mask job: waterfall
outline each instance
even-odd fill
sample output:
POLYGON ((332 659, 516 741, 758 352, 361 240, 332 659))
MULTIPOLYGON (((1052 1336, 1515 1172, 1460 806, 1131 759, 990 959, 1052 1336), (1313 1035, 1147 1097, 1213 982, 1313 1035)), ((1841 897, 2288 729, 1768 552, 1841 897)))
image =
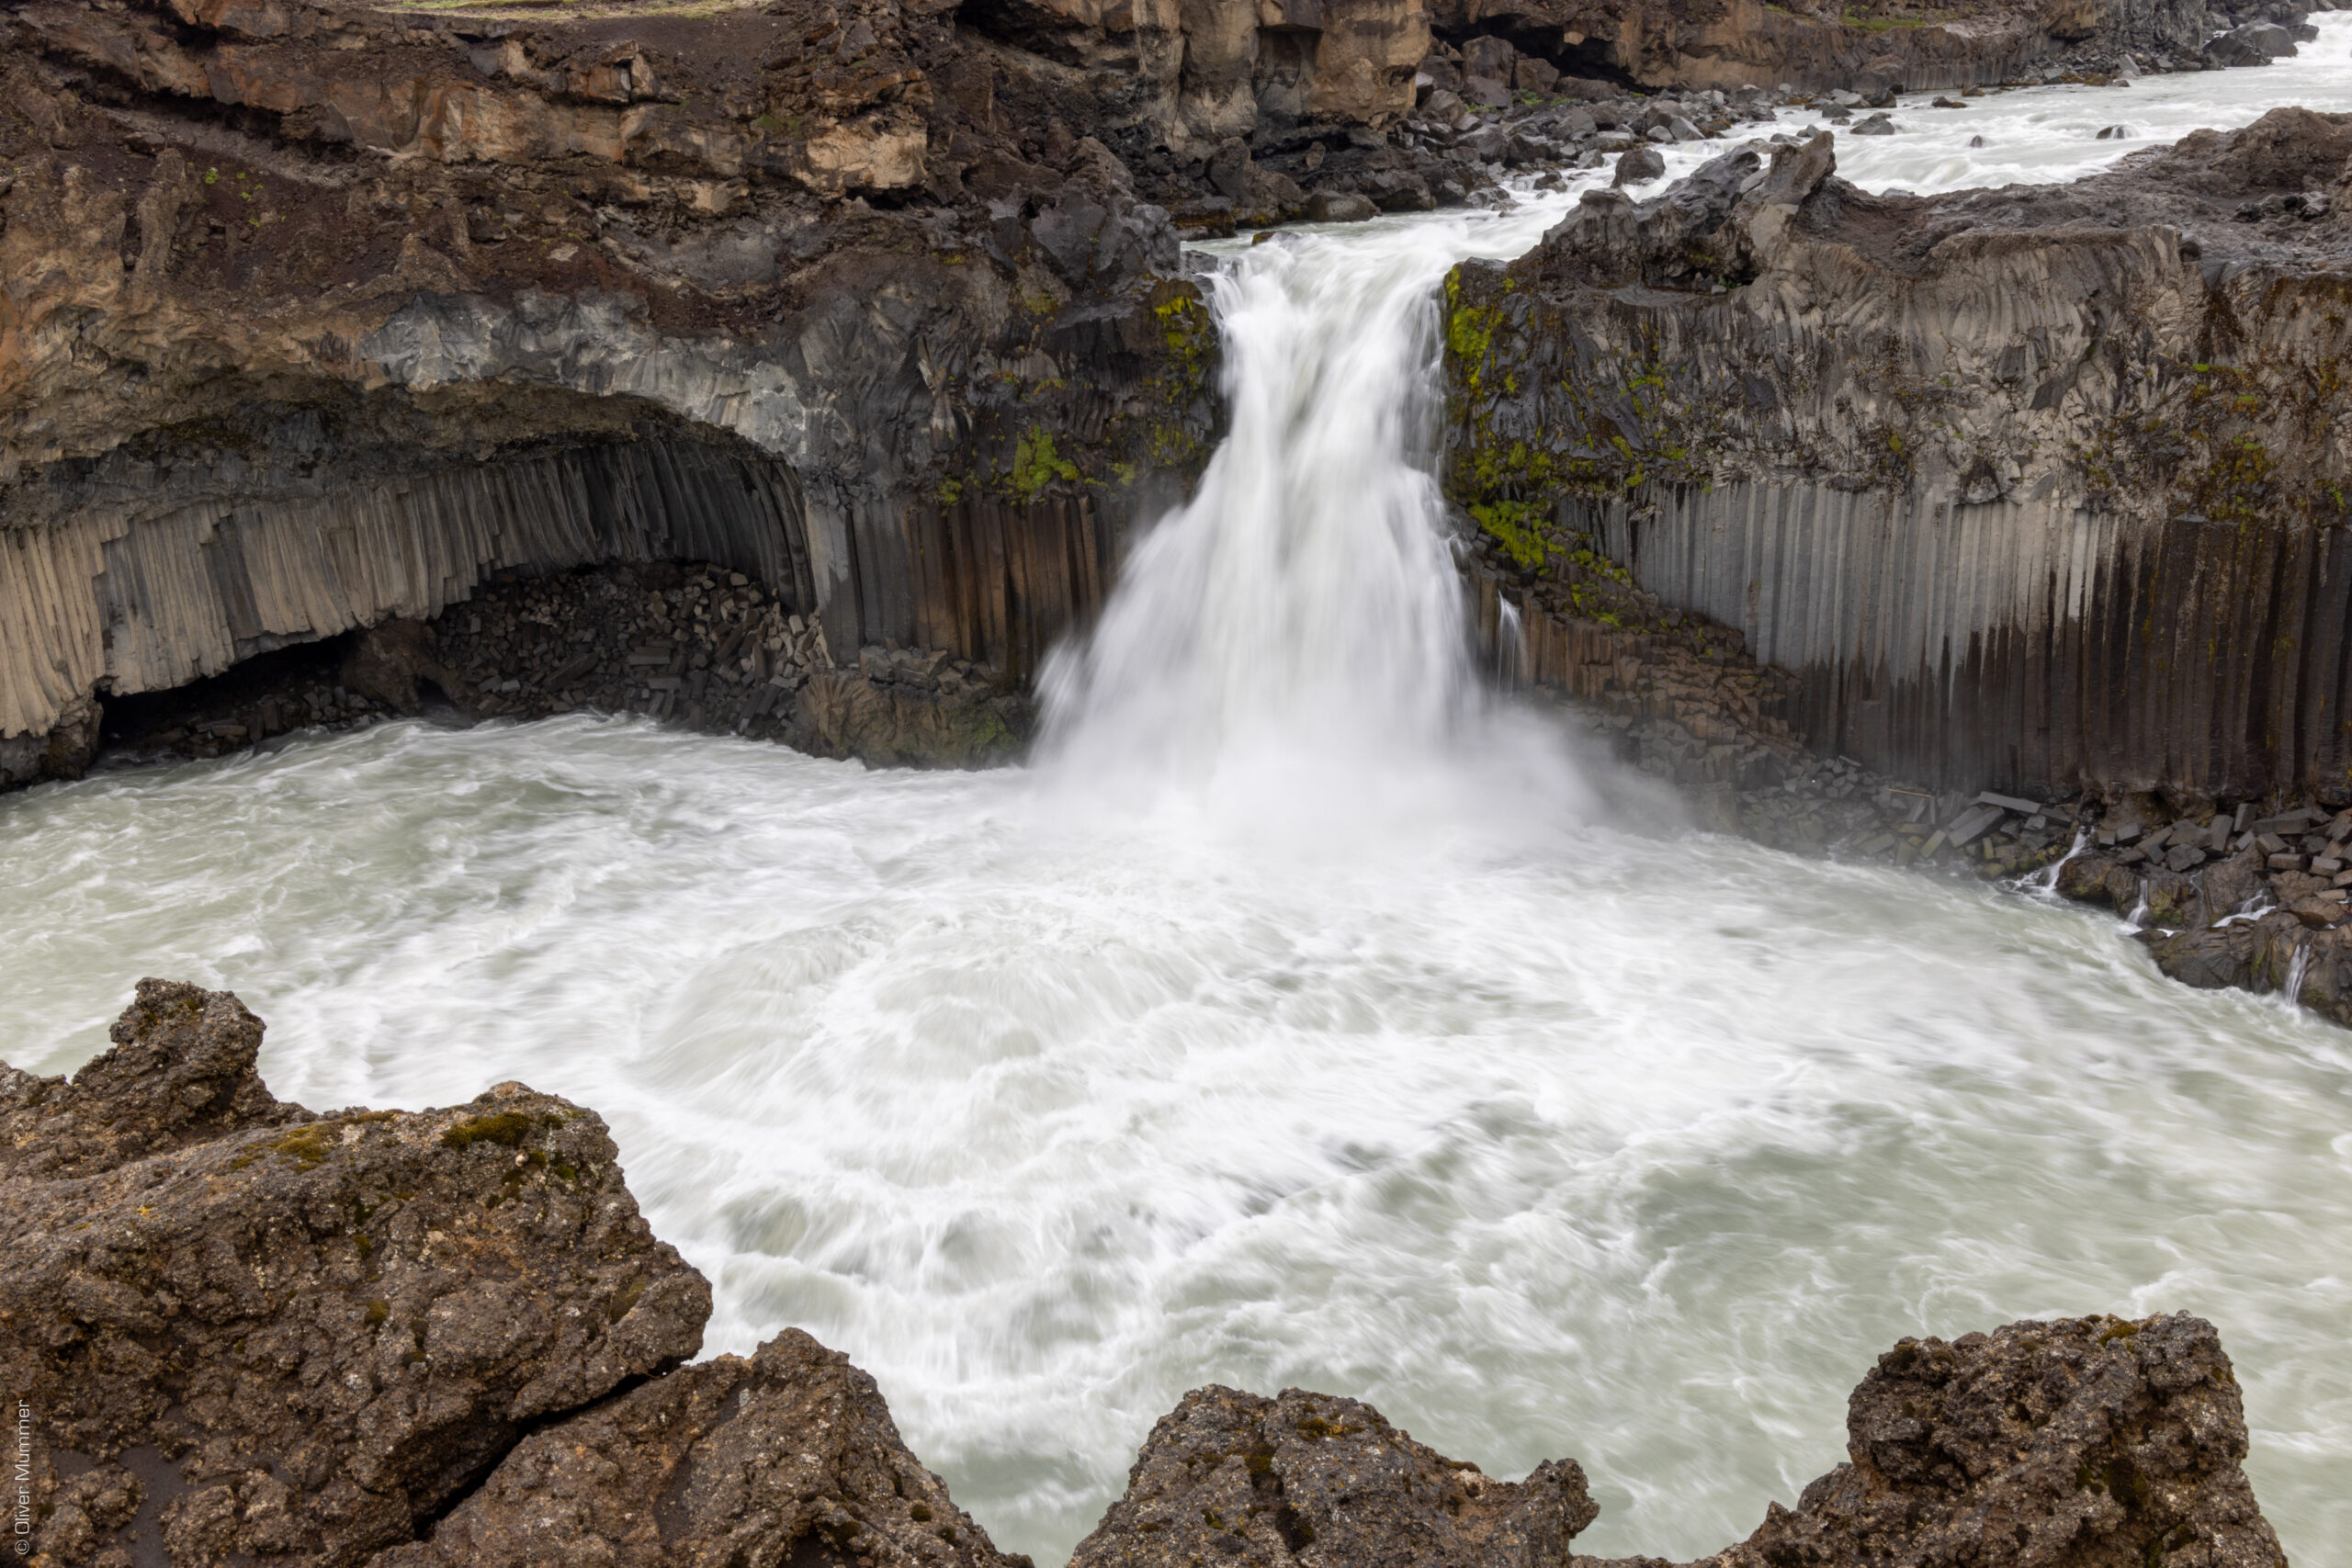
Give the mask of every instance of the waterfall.
POLYGON ((1165 517, 1136 547, 1091 637, 1057 651, 1040 679, 1046 716, 1039 754, 1045 782, 1122 783, 1122 798, 1178 794, 1250 814, 1333 789, 1357 806, 1374 781, 1409 790, 1415 813, 1427 810, 1432 781, 1454 794, 1515 787, 1581 809, 1589 800, 1563 755, 1485 704, 1435 461, 1442 341, 1439 286, 1447 269, 1464 256, 1522 252, 1559 213, 1561 197, 1509 211, 1297 233, 1234 250, 1208 280, 1220 333, 1230 428, 1191 502, 1165 517))
POLYGON ((1524 674, 1524 632, 1521 610, 1505 595, 1498 595, 1494 673, 1497 684, 1506 692, 1515 688, 1524 674))
POLYGON ((1460 705, 1466 674, 1462 595, 1444 545, 1442 504, 1433 475, 1415 457, 1428 449, 1439 340, 1430 287, 1445 258, 1419 230, 1400 230, 1389 245, 1346 247, 1311 241, 1255 246, 1210 279, 1225 354, 1231 434, 1209 463, 1196 497, 1145 538, 1091 640, 1047 669, 1048 749, 1078 754, 1099 748, 1181 768, 1200 766, 1269 736, 1311 734, 1321 743, 1433 742, 1460 705))

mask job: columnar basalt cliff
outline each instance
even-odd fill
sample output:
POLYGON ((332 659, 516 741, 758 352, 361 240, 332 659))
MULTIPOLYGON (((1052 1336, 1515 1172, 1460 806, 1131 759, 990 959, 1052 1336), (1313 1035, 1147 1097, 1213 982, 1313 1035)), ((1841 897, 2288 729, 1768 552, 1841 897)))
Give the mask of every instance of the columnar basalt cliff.
POLYGON ((675 17, 658 6, 531 21, 300 0, 253 5, 0 6, 0 776, 71 773, 95 741, 99 700, 206 677, 251 654, 399 616, 431 617, 497 573, 662 559, 711 561, 751 574, 843 654, 886 643, 998 660, 976 607, 1003 601, 1008 536, 1025 546, 1032 523, 1080 536, 1086 570, 1022 585, 1011 640, 1030 649, 1090 614, 1125 526, 1185 482, 1212 434, 1215 344, 1166 217, 1094 131, 1196 151, 1179 83, 1148 104, 1074 94, 1059 111, 1025 116, 1045 63, 962 30, 943 7, 778 6, 675 17))
MULTIPOLYGON (((1016 1568, 906 1448, 870 1376, 791 1328, 752 1354, 692 1363, 711 1303, 708 1285, 647 1230, 594 1113, 509 1083, 450 1110, 317 1113, 276 1100, 254 1071, 263 1026, 232 995, 149 979, 114 1029, 114 1046, 68 1080, 0 1069, 0 1187, 13 1267, 0 1287, 0 1367, 33 1413, 25 1475, 34 1568, 210 1567, 226 1562, 424 1568, 447 1565, 758 1563, 1016 1568)), ((2240 1467, 2248 1445, 2238 1387, 2211 1325, 2178 1314, 2133 1321, 2097 1316, 1897 1344, 1852 1395, 1849 1459, 1708 1568, 1774 1564, 2276 1568, 2285 1561, 2240 1467)), ((1598 1515, 1577 1462, 1552 1460, 1513 1483, 1434 1452, 1356 1400, 1290 1389, 1272 1399, 1213 1386, 1193 1392, 1151 1431, 1124 1495, 1075 1552, 1076 1568, 1142 1568, 1228 1560, 1312 1568, 1604 1568, 1571 1545, 1598 1515)))
MULTIPOLYGON (((1709 86, 1934 85, 2188 60, 2211 17, 2175 1, 1828 16, 1762 6, 1415 7, 1396 0, 1219 0, 1186 6, 978 0, 734 0, 692 7, 634 0, 546 11, 372 0, 0 1, 0 786, 78 773, 100 740, 105 701, 204 679, 258 654, 399 618, 429 620, 501 576, 668 560, 748 573, 849 666, 865 648, 985 664, 1016 694, 1045 645, 1093 613, 1129 529, 1184 489, 1216 434, 1216 342, 1200 292, 1183 278, 1176 235, 1304 218, 1359 218, 1478 198, 1504 168, 1581 161, 1691 116, 1712 135, 1764 107, 1709 86), (1645 114, 1610 96, 1664 84, 1693 94, 1645 114)), ((2245 61, 2294 47, 2269 24, 2245 61)))
POLYGON ((2046 795, 2164 789, 2184 799, 2349 798, 2346 477, 2352 463, 2352 400, 2344 374, 2352 235, 2343 211, 2352 119, 2283 109, 2236 134, 2204 133, 2076 185, 1875 197, 1834 178, 1831 137, 1733 152, 1649 202, 1598 190, 1520 263, 1463 267, 1449 283, 1450 481, 1498 572, 1516 579, 1537 615, 1607 619, 1582 585, 1614 573, 1663 604, 1730 628, 1747 654, 1789 677, 1768 711, 1811 747, 1936 789, 1996 787, 2046 795))

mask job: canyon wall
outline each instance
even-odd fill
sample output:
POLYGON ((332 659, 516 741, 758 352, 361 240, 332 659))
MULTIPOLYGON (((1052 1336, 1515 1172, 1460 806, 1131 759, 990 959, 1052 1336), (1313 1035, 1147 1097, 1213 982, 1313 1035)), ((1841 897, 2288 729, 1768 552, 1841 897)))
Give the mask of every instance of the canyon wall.
POLYGON ((1929 6, 1876 0, 1862 5, 1742 0, 1435 0, 1430 21, 1440 37, 1457 42, 1477 35, 1498 36, 1569 74, 1653 87, 1700 88, 1791 84, 1808 90, 1851 89, 1870 94, 1889 86, 1916 90, 2008 83, 2072 65, 2113 68, 2122 54, 2134 53, 2147 65, 2197 58, 2212 23, 2205 0, 2050 0, 2017 5, 1966 3, 1929 6))
POLYGON ((103 700, 208 676, 251 654, 400 616, 430 616, 494 574, 658 558, 714 561, 753 574, 854 665, 862 646, 922 643, 1023 676, 1045 645, 1098 604, 1125 529, 1182 491, 1214 436, 1216 344, 1167 216, 1092 130, 1190 144, 1173 100, 1136 120, 1109 100, 1029 121, 998 107, 994 88, 1021 91, 1021 63, 935 10, 773 6, 517 22, 329 4, 158 4, 0 6, 0 784, 75 773, 88 759, 103 700))
POLYGON ((2352 400, 2344 373, 2352 244, 2341 207, 2352 119, 2281 109, 2241 133, 2204 133, 2076 186, 1878 198, 1835 179, 1832 139, 1728 155, 1651 202, 1596 191, 1521 262, 1462 267, 1449 283, 1450 489, 1504 569, 1536 585, 1598 557, 1664 603, 1737 629, 1749 653, 1792 677, 1773 712, 1813 746, 1935 787, 2168 789, 2203 796, 2348 791, 2346 468, 2352 465, 2352 400))

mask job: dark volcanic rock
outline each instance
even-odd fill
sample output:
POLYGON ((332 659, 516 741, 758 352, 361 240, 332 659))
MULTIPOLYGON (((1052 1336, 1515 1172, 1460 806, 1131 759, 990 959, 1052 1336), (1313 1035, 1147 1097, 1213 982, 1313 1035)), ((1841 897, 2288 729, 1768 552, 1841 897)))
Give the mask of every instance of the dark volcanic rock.
POLYGON ((1447 1460, 1389 1424, 1375 1409, 1351 1399, 1287 1389, 1275 1400, 1213 1385, 1191 1393, 1156 1425, 1130 1473, 1128 1491, 1074 1551, 1070 1568, 1158 1568, 1227 1561, 1363 1568, 1566 1568, 1571 1538, 1598 1517, 1580 1468, 1572 1461, 1548 1461, 1521 1483, 1495 1482, 1463 1461, 1447 1460))
POLYGON ((276 1101, 254 1070, 264 1026, 234 996, 163 981, 141 981, 133 1004, 111 1027, 112 1048, 84 1066, 72 1080, 46 1079, 9 1067, 0 1091, 0 1180, 61 1179, 94 1176, 120 1165, 250 1130, 307 1120, 308 1112, 276 1101))
POLYGON ((1745 1542, 1706 1561, 1711 1568, 1781 1568, 1793 1564, 1915 1568, 2283 1568, 2286 1559, 2239 1466, 2248 1449, 2240 1390, 2212 1325, 2184 1314, 2132 1322, 2104 1317, 2012 1324, 1988 1335, 1902 1342, 1880 1359, 1849 1401, 1849 1461, 1808 1485, 1794 1511, 1773 1506, 1763 1526, 1745 1542))
POLYGON ((728 1355, 683 1369, 527 1437, 425 1542, 396 1548, 375 1558, 375 1568, 512 1568, 783 1562, 812 1562, 942 1568, 1026 1568, 1028 1558, 998 1553, 982 1529, 953 1504, 944 1484, 908 1452, 872 1378, 800 1331, 789 1330, 746 1359, 728 1355))
MULTIPOLYGON (((1704 1568, 2277 1568, 2286 1562, 2240 1467, 2248 1445, 2239 1389, 2211 1325, 2177 1314, 2133 1323, 2110 1317, 2019 1323, 1951 1341, 1905 1339, 1881 1359, 1849 1401, 1849 1461, 1808 1486, 1793 1511, 1775 1504, 1749 1540, 1703 1561, 1704 1568)), ((1499 1483, 1430 1451, 1359 1402, 1289 1390, 1274 1401, 1214 1386, 1193 1393, 1152 1430, 1121 1500, 1075 1552, 1071 1568, 1148 1568, 1227 1561, 1357 1568, 1609 1568, 1599 1560, 1570 1554, 1569 1540, 1597 1516, 1574 1461, 1548 1461, 1522 1483, 1499 1483)))
POLYGON ((30 1489, 42 1513, 36 1562, 119 1564, 117 1547, 135 1538, 142 1561, 215 1564, 251 1556, 340 1564, 401 1540, 480 1479, 529 1422, 581 1404, 694 1354, 711 1304, 707 1286, 639 1217, 602 1122, 592 1113, 509 1083, 463 1108, 315 1115, 275 1101, 253 1072, 262 1025, 231 996, 151 979, 115 1030, 116 1047, 69 1082, 15 1072, 6 1083, 10 1161, 0 1185, 11 1267, 0 1282, 0 1368, 40 1417, 30 1489))
MULTIPOLYGON (((1794 679, 1778 715, 1812 749, 1931 789, 2050 796, 2156 788, 2208 799, 2313 795, 2341 805, 2352 739, 2333 717, 2352 697, 2339 584, 2352 570, 2352 455, 2339 436, 2352 412, 2351 335, 2340 303, 2352 281, 2352 117, 2284 108, 2236 132, 2202 131, 2074 184, 1917 195, 1865 192, 1835 176, 1830 135, 1734 150, 1646 200, 1595 190, 1519 261, 1464 263, 1448 280, 1448 490, 1487 562, 1544 595, 1592 561, 1678 611, 1717 620, 1794 679)), ((2165 874, 2186 874, 2210 849, 2166 845, 2165 874)), ((1565 620, 1597 622, 1567 591, 1565 620)))

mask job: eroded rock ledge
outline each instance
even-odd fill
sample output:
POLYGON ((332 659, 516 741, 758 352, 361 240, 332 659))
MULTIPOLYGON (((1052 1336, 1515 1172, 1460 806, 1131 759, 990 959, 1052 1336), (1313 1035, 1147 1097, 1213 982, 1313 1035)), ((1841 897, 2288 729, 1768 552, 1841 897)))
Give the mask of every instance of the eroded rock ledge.
MULTIPOLYGON (((442 1111, 314 1112, 276 1100, 254 1072, 263 1025, 232 995, 149 979, 113 1030, 114 1046, 68 1080, 0 1070, 0 1193, 12 1268, 0 1276, 0 1369, 35 1414, 28 1483, 36 1568, 272 1563, 406 1568, 735 1563, 826 1568, 1015 1568, 904 1445, 871 1378, 796 1329, 745 1357, 695 1362, 710 1288, 641 1219, 595 1114, 512 1083, 442 1111)), ((2241 1467, 2248 1445, 2239 1391, 2212 1325, 2179 1314, 2131 1321, 2096 1315, 1897 1344, 1850 1399, 1849 1459, 1708 1566, 2284 1568, 2241 1467)), ((1073 1568, 1172 1568, 1213 1562, 1329 1568, 1603 1568, 1571 1547, 1598 1514, 1575 1461, 1552 1460, 1514 1483, 1433 1452, 1360 1401, 1290 1389, 1272 1399, 1215 1386, 1194 1391, 1152 1429, 1122 1497, 1076 1551, 1073 1568)))

